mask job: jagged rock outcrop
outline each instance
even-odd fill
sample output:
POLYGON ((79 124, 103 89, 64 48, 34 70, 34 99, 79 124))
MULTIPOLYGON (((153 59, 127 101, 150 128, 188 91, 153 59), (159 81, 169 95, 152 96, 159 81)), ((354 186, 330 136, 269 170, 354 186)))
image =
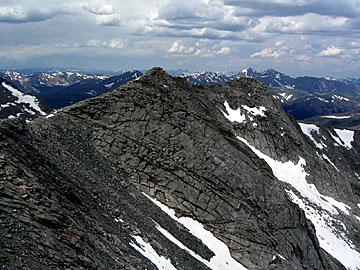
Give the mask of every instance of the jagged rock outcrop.
MULTIPOLYGON (((0 125, 0 263, 3 268, 14 269, 161 269, 165 262, 156 263, 155 255, 148 250, 150 244, 158 258, 166 258, 175 269, 232 269, 228 259, 223 266, 213 267, 210 261, 218 255, 214 247, 201 241, 180 222, 186 217, 199 222, 218 239, 227 245, 233 259, 248 269, 344 269, 344 265, 323 249, 315 228, 304 211, 294 202, 301 197, 301 191, 279 179, 271 162, 260 157, 259 150, 268 157, 281 163, 290 162, 296 163, 302 158, 306 159, 309 183, 314 183, 321 193, 349 205, 352 209, 349 215, 340 213, 332 215, 340 218, 347 230, 344 234, 356 249, 360 247, 356 232, 360 228, 354 217, 359 212, 356 205, 360 194, 352 187, 359 184, 355 174, 357 169, 344 164, 344 172, 338 171, 327 161, 320 158, 312 141, 302 133, 296 122, 289 118, 272 98, 264 86, 254 79, 242 78, 221 85, 205 86, 192 86, 184 79, 171 77, 162 69, 154 68, 138 79, 98 98, 90 99, 61 110, 51 117, 38 119, 28 124, 13 120, 3 120, 0 125), (157 206, 161 203, 174 210, 177 216, 183 219, 172 218, 157 206), (236 115, 244 117, 235 121, 230 118, 231 112, 240 109, 236 115), (156 205, 149 197, 158 200, 156 205)), ((359 149, 356 139, 351 153, 354 161, 359 149)))

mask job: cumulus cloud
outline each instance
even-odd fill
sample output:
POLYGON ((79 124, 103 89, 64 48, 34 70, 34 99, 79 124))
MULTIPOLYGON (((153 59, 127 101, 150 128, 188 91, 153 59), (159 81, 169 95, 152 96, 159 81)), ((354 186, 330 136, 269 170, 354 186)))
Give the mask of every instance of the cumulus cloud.
POLYGON ((125 43, 122 40, 118 39, 112 39, 108 42, 103 44, 106 46, 113 49, 120 49, 125 47, 125 43))
POLYGON ((122 24, 122 19, 120 15, 114 14, 104 14, 102 15, 97 15, 96 18, 96 23, 97 25, 108 26, 118 26, 122 24))
POLYGON ((88 3, 84 4, 83 8, 88 11, 95 14, 102 15, 107 15, 115 13, 114 8, 111 4, 106 3, 106 1, 98 0, 93 0, 88 3))
POLYGON ((96 39, 92 39, 88 41, 86 45, 88 47, 100 47, 102 43, 100 40, 96 39))
POLYGON ((331 46, 327 48, 319 53, 318 56, 337 56, 341 54, 341 53, 345 50, 336 46, 331 46))
POLYGON ((90 39, 86 44, 85 46, 88 47, 99 47, 115 49, 121 49, 125 47, 126 43, 121 39, 113 39, 106 41, 101 41, 98 39, 90 39))
POLYGON ((183 44, 181 40, 178 40, 174 42, 171 47, 168 51, 170 53, 175 53, 182 54, 180 53, 189 54, 194 53, 195 49, 194 47, 190 47, 186 48, 183 44))
POLYGON ((182 43, 181 41, 175 41, 172 45, 170 49, 169 48, 168 52, 173 53, 183 53, 181 52, 185 51, 185 47, 182 43))
POLYGON ((223 47, 215 53, 218 55, 225 55, 229 54, 231 49, 228 47, 223 47))
POLYGON ((202 58, 209 58, 214 57, 217 55, 227 55, 231 52, 231 48, 226 46, 219 46, 216 41, 202 40, 198 40, 195 44, 191 45, 185 45, 182 40, 176 40, 167 51, 167 52, 172 54, 166 57, 183 57, 191 55, 202 58))
POLYGON ((271 48, 265 48, 258 52, 257 52, 251 55, 251 58, 259 57, 264 58, 272 58, 276 59, 280 57, 283 53, 283 52, 279 50, 275 50, 271 48))

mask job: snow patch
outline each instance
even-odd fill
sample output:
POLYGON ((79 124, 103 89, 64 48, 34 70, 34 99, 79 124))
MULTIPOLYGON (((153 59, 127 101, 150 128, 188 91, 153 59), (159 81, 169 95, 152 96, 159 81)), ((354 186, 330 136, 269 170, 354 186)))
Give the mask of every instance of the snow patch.
POLYGON ((293 96, 293 94, 288 95, 288 94, 284 92, 285 93, 279 93, 279 97, 280 95, 283 99, 287 100, 290 100, 293 96))
POLYGON ((317 142, 313 136, 312 135, 313 132, 320 134, 319 130, 321 130, 317 126, 313 124, 309 124, 299 123, 299 125, 303 133, 307 136, 313 141, 317 148, 322 149, 327 147, 325 144, 317 142))
POLYGON ((184 250, 188 253, 193 257, 202 263, 210 267, 210 262, 204 259, 199 255, 195 253, 195 252, 188 248, 184 245, 177 239, 165 229, 163 228, 158 224, 156 224, 156 227, 159 232, 160 232, 168 239, 180 248, 184 250))
POLYGON ((353 116, 333 116, 329 115, 331 116, 321 116, 321 118, 332 119, 348 119, 352 117, 353 116))
POLYGON ((25 94, 11 86, 6 84, 4 81, 1 85, 10 91, 11 92, 13 93, 11 94, 19 99, 16 101, 15 102, 20 104, 21 103, 29 104, 30 108, 38 112, 42 115, 46 115, 46 113, 42 111, 40 107, 39 106, 39 102, 36 97, 29 95, 25 94))
POLYGON ((355 247, 351 241, 347 240, 344 233, 340 233, 330 224, 338 223, 338 225, 345 227, 344 224, 340 223, 333 218, 321 212, 314 209, 314 208, 307 204, 290 190, 287 190, 288 195, 294 203, 298 204, 300 208, 304 210, 306 217, 314 224, 318 240, 321 247, 335 258, 340 262, 348 269, 355 270, 360 268, 360 253, 356 251, 355 247))
POLYGON ((350 100, 349 99, 342 96, 334 95, 332 97, 333 100, 336 99, 343 101, 345 101, 349 102, 350 100))
POLYGON ((120 218, 116 218, 114 220, 117 224, 119 222, 123 223, 125 221, 120 218))
POLYGON ((113 83, 107 84, 105 86, 106 88, 110 88, 114 85, 114 81, 113 83))
POLYGON ((243 73, 245 77, 248 77, 248 69, 243 69, 241 72, 243 73))
POLYGON ((132 242, 130 244, 131 246, 145 257, 148 259, 160 270, 164 269, 165 270, 176 270, 176 269, 172 264, 170 260, 164 257, 157 254, 157 253, 150 244, 145 242, 140 236, 135 236, 131 235, 136 241, 136 243, 132 242))
POLYGON ((242 105, 243 109, 244 109, 250 113, 254 116, 259 116, 266 117, 265 112, 268 110, 263 106, 258 107, 260 108, 252 107, 254 108, 249 107, 246 105, 242 105))
POLYGON ((328 161, 339 173, 340 171, 330 159, 326 154, 322 153, 321 157, 320 155, 319 155, 322 159, 328 161))
MULTIPOLYGON (((325 103, 329 103, 329 101, 323 98, 317 97, 314 98, 320 101, 325 103)), ((310 100, 310 98, 306 99, 309 100, 310 100)))
POLYGON ((226 109, 227 113, 226 115, 226 113, 222 111, 223 114, 229 121, 234 122, 242 123, 246 121, 246 116, 242 114, 240 108, 239 108, 236 110, 231 109, 226 100, 224 104, 224 105, 226 109))
POLYGON ((288 183, 296 189, 301 195, 305 199, 301 199, 290 190, 286 190, 293 202, 298 204, 305 212, 307 218, 311 220, 316 229, 316 234, 321 247, 334 257, 338 259, 343 265, 349 269, 356 269, 360 268, 360 254, 356 251, 354 246, 350 240, 348 240, 343 232, 339 232, 332 224, 336 223, 342 227, 345 232, 346 226, 329 215, 339 215, 338 209, 348 215, 351 208, 347 205, 332 198, 327 196, 321 195, 318 191, 315 185, 307 183, 306 178, 308 174, 303 170, 306 163, 304 159, 300 158, 297 165, 290 161, 284 163, 275 160, 264 154, 253 146, 248 143, 245 139, 238 137, 238 139, 250 147, 258 156, 266 161, 272 169, 275 176, 281 181, 288 183), (321 208, 317 211, 312 205, 306 202, 306 199, 311 202, 321 208))
POLYGON ((339 144, 344 146, 349 149, 353 148, 351 143, 354 139, 354 136, 355 132, 350 130, 340 129, 334 129, 334 130, 338 136, 341 140, 341 142, 337 137, 333 136, 332 136, 339 144))
MULTIPOLYGON (((147 197, 163 211, 176 221, 181 224, 189 230, 189 232, 202 241, 215 255, 208 261, 200 257, 201 261, 211 269, 215 270, 232 269, 246 270, 246 268, 232 258, 230 254, 229 248, 221 241, 214 236, 211 232, 206 230, 201 223, 189 217, 176 217, 174 209, 171 209, 157 200, 150 197, 146 194, 142 193, 147 197)), ((165 235, 168 239, 176 244, 183 249, 187 249, 184 245, 169 233, 158 226, 158 230, 165 235)), ((199 259, 197 254, 194 253, 194 258, 199 259)), ((192 255, 193 252, 189 254, 192 255)))
POLYGON ((281 181, 288 183, 296 189, 303 197, 307 198, 318 206, 332 214, 337 215, 338 213, 337 209, 339 209, 346 214, 349 214, 350 207, 345 204, 341 202, 338 202, 332 198, 327 196, 321 195, 318 191, 315 185, 307 183, 306 178, 308 174, 305 172, 304 168, 306 165, 306 160, 301 157, 296 165, 290 161, 283 163, 280 161, 275 160, 268 156, 264 154, 253 146, 249 144, 246 140, 240 137, 236 137, 241 141, 247 145, 251 148, 253 152, 266 161, 272 169, 275 176, 281 181))
POLYGON ((96 96, 97 94, 98 93, 94 90, 91 90, 89 91, 85 93, 92 96, 96 96))

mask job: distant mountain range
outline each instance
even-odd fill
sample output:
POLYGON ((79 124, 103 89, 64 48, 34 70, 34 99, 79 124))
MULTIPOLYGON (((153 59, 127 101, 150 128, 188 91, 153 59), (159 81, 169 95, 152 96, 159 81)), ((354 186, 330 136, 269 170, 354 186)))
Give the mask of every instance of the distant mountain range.
MULTIPOLYGON (((299 77, 292 77, 272 69, 259 72, 249 67, 238 72, 200 72, 184 70, 171 70, 168 74, 186 78, 194 85, 207 85, 223 83, 241 77, 249 77, 257 79, 267 86, 274 98, 278 100, 284 109, 297 120, 328 124, 333 124, 338 127, 359 128, 360 100, 360 78, 338 78, 334 77, 320 78, 307 76, 299 77)), ((56 71, 52 70, 30 73, 31 70, 23 70, 24 74, 17 71, 6 71, 0 72, 0 76, 15 85, 20 89, 27 93, 35 94, 55 109, 61 108, 88 98, 98 96, 106 92, 113 90, 130 81, 140 77, 144 73, 140 71, 123 71, 98 73, 101 71, 56 71), (117 72, 122 74, 114 76, 117 72)))
POLYGON ((64 107, 88 98, 95 97, 115 89, 122 85, 140 77, 142 73, 138 71, 128 71, 121 75, 110 77, 101 76, 97 76, 86 79, 81 79, 77 82, 73 84, 64 86, 56 90, 50 92, 48 91, 42 91, 37 95, 52 107, 56 109, 64 107))
POLYGON ((312 122, 316 120, 316 123, 332 124, 338 127, 359 128, 360 104, 360 79, 348 78, 320 78, 307 76, 303 77, 292 77, 271 69, 262 72, 258 72, 250 68, 237 73, 222 73, 212 72, 190 73, 185 73, 178 75, 186 78, 193 84, 203 85, 216 84, 229 81, 241 77, 249 77, 257 79, 267 86, 273 97, 279 101, 286 112, 293 116, 295 119, 307 122, 312 122))
POLYGON ((260 81, 264 84, 269 87, 295 90, 296 89, 306 91, 313 94, 326 94, 330 93, 349 96, 360 96, 360 79, 344 78, 320 78, 307 76, 303 77, 292 77, 284 74, 272 69, 267 70, 262 72, 258 72, 251 68, 249 68, 237 73, 228 73, 226 74, 213 72, 193 73, 183 73, 178 76, 187 78, 192 84, 201 84, 199 85, 215 84, 230 81, 236 78, 243 77, 247 77, 254 78, 260 81))
POLYGON ((84 74, 76 72, 68 72, 58 71, 50 73, 42 72, 37 72, 30 74, 25 74, 14 71, 6 71, 4 72, 0 72, 0 76, 16 85, 20 89, 27 93, 35 94, 53 108, 58 109, 91 97, 97 96, 109 91, 113 90, 126 83, 141 76, 143 74, 138 71, 129 71, 117 76, 93 75, 84 74))

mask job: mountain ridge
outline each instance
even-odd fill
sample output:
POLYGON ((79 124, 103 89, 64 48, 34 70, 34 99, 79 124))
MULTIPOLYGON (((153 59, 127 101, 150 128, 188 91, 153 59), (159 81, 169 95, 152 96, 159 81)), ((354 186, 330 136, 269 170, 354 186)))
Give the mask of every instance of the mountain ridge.
MULTIPOLYGON (((233 80, 238 77, 250 77, 258 79, 263 83, 268 86, 274 97, 280 101, 284 109, 298 120, 310 122, 313 121, 320 122, 313 117, 326 116, 335 116, 342 113, 347 113, 348 119, 344 121, 337 120, 336 122, 320 121, 325 124, 330 123, 334 123, 337 127, 358 129, 356 113, 360 105, 359 86, 359 79, 345 78, 319 78, 307 76, 297 77, 292 77, 272 69, 259 72, 251 68, 244 69, 240 72, 199 72, 180 70, 168 71, 174 76, 186 77, 193 84, 216 84, 233 80)), ((114 89, 122 83, 125 83, 141 75, 142 73, 138 71, 128 71, 122 74, 113 77, 101 76, 97 74, 81 74, 77 71, 53 71, 46 73, 39 72, 28 75, 23 75, 17 72, 9 71, 4 72, 2 76, 17 85, 20 89, 24 89, 37 95, 44 100, 52 107, 57 109, 74 103, 79 101, 114 89), (116 80, 119 82, 114 85, 112 83, 116 80)))
POLYGON ((360 214, 356 204, 360 195, 354 191, 360 172, 355 163, 359 150, 358 136, 354 134, 348 150, 344 145, 333 145, 334 135, 325 140, 321 132, 315 139, 327 145, 328 149, 317 149, 313 141, 302 133, 296 122, 285 113, 262 84, 255 79, 241 78, 220 85, 192 86, 186 79, 170 77, 163 69, 154 68, 138 79, 102 96, 86 100, 60 110, 51 117, 42 117, 26 124, 13 120, 0 121, 0 159, 1 193, 5 199, 0 204, 2 218, 0 224, 2 256, 8 265, 33 269, 79 268, 100 269, 113 268, 134 269, 160 269, 169 263, 177 269, 226 269, 226 263, 240 263, 239 268, 258 269, 342 269, 360 265, 351 255, 358 254, 359 242, 355 233, 358 226, 355 216, 360 214), (213 267, 212 260, 220 257, 214 246, 189 233, 186 223, 189 219, 200 222, 201 226, 226 245, 233 259, 226 259, 222 268, 213 267), (306 188, 315 183, 319 193, 316 203, 284 175, 278 176, 274 164, 294 165, 302 175, 307 171, 306 188), (325 227, 338 232, 334 237, 348 248, 350 261, 331 251, 324 243, 314 226, 326 216, 320 213, 327 214, 329 222, 325 227), (333 159, 336 149, 344 152, 343 161, 333 159), (306 207, 313 210, 312 216, 298 205, 297 200, 306 203, 306 207), (327 157, 333 164, 318 156, 323 150, 332 154, 327 157), (178 219, 164 212, 166 207, 174 210, 178 219), (348 208, 335 209, 336 202, 343 202, 348 208), (301 166, 303 158, 307 164, 301 166))

